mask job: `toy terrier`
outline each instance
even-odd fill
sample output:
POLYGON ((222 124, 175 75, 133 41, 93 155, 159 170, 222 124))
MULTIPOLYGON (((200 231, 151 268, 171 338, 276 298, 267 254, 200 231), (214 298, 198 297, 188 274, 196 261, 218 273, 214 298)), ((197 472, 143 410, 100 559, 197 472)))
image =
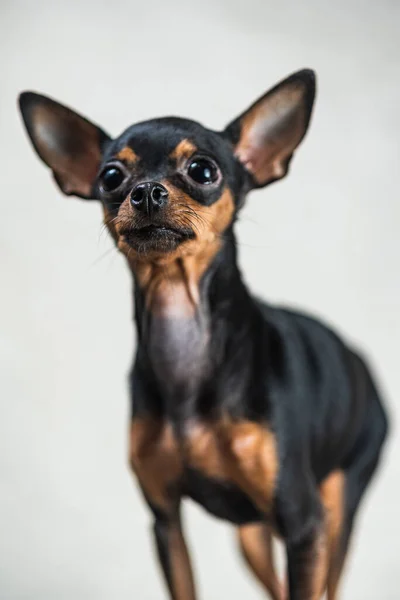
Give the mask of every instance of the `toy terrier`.
POLYGON ((321 322, 304 314, 266 304, 253 297, 244 284, 237 263, 234 223, 249 191, 277 181, 287 174, 292 157, 308 129, 315 93, 315 76, 312 70, 302 70, 281 81, 220 132, 207 129, 197 122, 177 117, 157 118, 133 125, 115 139, 77 113, 47 97, 29 91, 20 94, 20 107, 27 132, 39 157, 50 168, 62 193, 101 202, 105 224, 132 272, 138 347, 129 380, 132 403, 130 435, 130 463, 154 519, 154 538, 171 600, 196 600, 195 584, 180 516, 181 499, 189 496, 213 515, 236 524, 240 548, 250 568, 274 600, 318 600, 326 592, 329 600, 335 599, 359 503, 375 471, 387 433, 387 418, 365 360, 321 322), (287 577, 281 583, 275 571, 272 547, 274 535, 284 542, 287 560, 287 577))

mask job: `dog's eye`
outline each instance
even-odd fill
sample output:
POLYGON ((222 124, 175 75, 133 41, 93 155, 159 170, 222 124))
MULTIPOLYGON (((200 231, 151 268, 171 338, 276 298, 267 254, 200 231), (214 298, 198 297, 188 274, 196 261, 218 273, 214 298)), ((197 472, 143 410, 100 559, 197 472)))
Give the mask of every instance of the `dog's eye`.
POLYGON ((115 166, 110 166, 103 171, 100 177, 100 184, 102 189, 106 192, 111 192, 117 189, 122 183, 125 179, 125 175, 122 170, 115 166))
POLYGON ((209 160, 205 158, 195 158, 190 164, 188 168, 188 174, 191 179, 197 183, 204 185, 207 185, 213 183, 217 180, 218 176, 218 170, 215 164, 209 160))

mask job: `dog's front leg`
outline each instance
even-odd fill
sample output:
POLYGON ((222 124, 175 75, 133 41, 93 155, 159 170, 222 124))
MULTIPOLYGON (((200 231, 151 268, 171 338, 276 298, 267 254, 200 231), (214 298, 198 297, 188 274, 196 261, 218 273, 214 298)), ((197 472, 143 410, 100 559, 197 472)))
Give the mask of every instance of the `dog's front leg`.
POLYGON ((326 588, 329 560, 329 548, 327 526, 322 506, 317 489, 310 477, 307 477, 307 470, 298 467, 296 480, 294 473, 290 471, 290 465, 286 465, 286 469, 281 479, 277 500, 277 515, 281 533, 286 546, 289 593, 287 600, 320 600, 326 588))
POLYGON ((289 585, 289 600, 320 600, 323 594, 326 585, 328 566, 328 548, 326 532, 322 522, 308 534, 299 540, 287 544, 288 573, 289 585))
POLYGON ((159 559, 169 591, 172 600, 196 600, 194 582, 188 551, 184 538, 179 513, 172 515, 168 515, 157 511, 153 511, 155 515, 154 530, 155 541, 159 559))
POLYGON ((141 418, 135 417, 131 422, 130 463, 154 516, 154 533, 157 551, 170 594, 171 600, 195 600, 195 594, 192 571, 186 545, 183 536, 179 509, 180 503, 180 483, 182 472, 182 464, 178 445, 170 425, 162 421, 149 418, 141 418))

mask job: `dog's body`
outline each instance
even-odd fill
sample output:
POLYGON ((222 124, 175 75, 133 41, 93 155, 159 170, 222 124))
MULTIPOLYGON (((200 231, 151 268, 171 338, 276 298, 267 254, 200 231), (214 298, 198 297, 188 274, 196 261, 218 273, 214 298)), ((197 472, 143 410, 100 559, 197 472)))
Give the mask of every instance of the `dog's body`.
POLYGON ((28 131, 39 155, 51 167, 63 192, 102 200, 107 225, 120 250, 125 254, 134 278, 135 316, 138 334, 138 350, 130 378, 132 397, 131 464, 155 519, 155 539, 172 600, 195 600, 194 584, 179 515, 180 500, 188 495, 214 515, 238 525, 241 548, 248 563, 274 599, 318 600, 327 587, 329 600, 334 600, 357 507, 377 465, 388 424, 365 362, 325 326, 305 315, 269 306, 253 298, 243 284, 236 260, 234 220, 249 188, 263 186, 285 175, 292 155, 307 130, 314 96, 314 77, 310 71, 302 71, 283 81, 220 134, 190 121, 172 118, 158 119, 134 126, 113 141, 103 131, 50 99, 26 92, 21 98, 21 107, 28 131), (280 536, 287 547, 288 586, 281 586, 274 571, 270 533, 280 536))

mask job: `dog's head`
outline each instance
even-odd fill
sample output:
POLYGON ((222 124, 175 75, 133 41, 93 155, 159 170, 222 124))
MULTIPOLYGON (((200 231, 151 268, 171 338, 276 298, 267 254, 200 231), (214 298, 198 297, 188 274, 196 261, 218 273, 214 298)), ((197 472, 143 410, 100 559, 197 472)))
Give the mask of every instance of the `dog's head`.
POLYGON ((224 234, 230 227, 246 193, 252 188, 262 187, 286 175, 294 151, 305 135, 309 123, 315 92, 315 77, 312 71, 303 69, 275 86, 221 132, 212 131, 193 121, 173 117, 150 120, 131 126, 114 140, 100 128, 68 108, 46 97, 28 91, 20 95, 20 107, 29 136, 39 156, 51 169, 58 185, 65 194, 102 201, 106 223, 120 250, 135 260, 162 261, 193 255, 210 257, 217 251, 224 234))

